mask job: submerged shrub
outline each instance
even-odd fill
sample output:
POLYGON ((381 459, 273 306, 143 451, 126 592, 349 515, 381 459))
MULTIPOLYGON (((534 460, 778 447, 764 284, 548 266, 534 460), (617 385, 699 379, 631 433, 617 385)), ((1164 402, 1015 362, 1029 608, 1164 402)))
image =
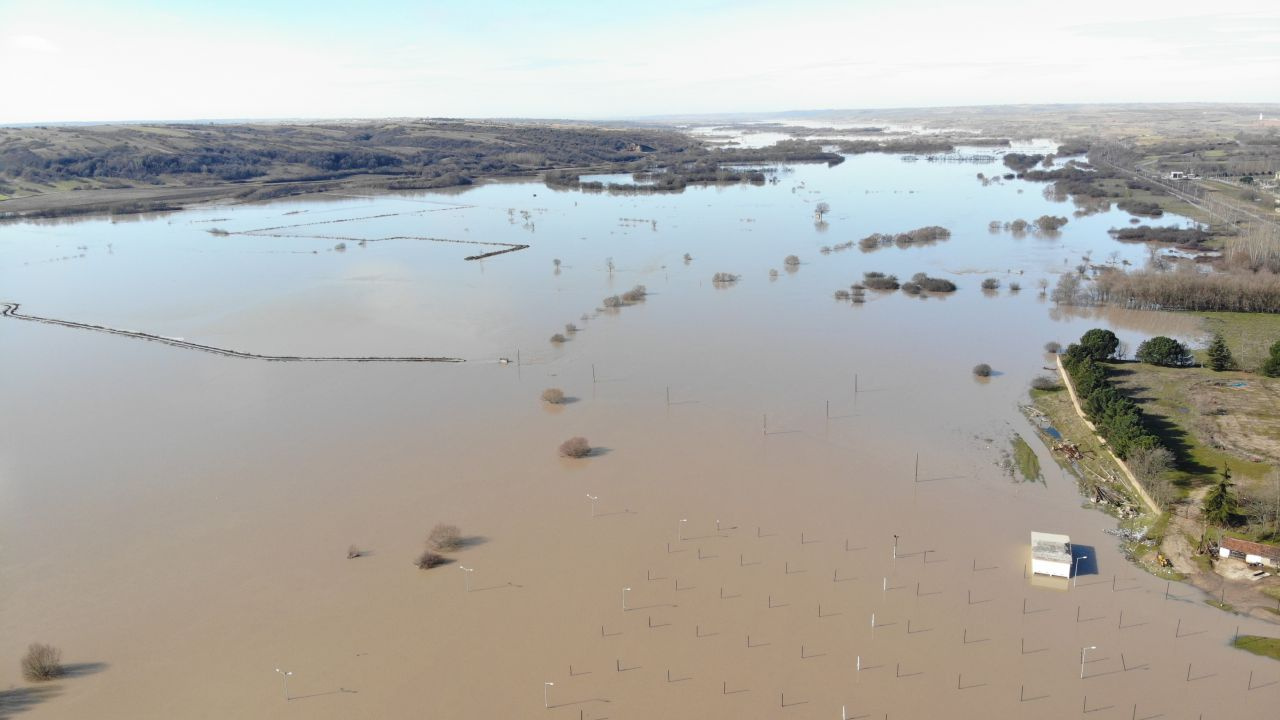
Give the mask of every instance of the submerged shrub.
POLYGON ((569 323, 565 325, 565 330, 566 334, 573 334, 578 331, 578 327, 574 323, 569 323))
POLYGON ((587 439, 583 437, 578 436, 568 439, 559 446, 559 452, 561 456, 575 458, 583 458, 590 454, 591 448, 587 439))
POLYGON ((901 290, 908 295, 919 295, 922 291, 921 286, 913 282, 906 282, 901 285, 901 290))
POLYGON ((717 283, 724 284, 733 283, 739 280, 739 276, 731 273, 723 272, 718 272, 713 275, 713 283, 717 283))
POLYGON ((355 559, 361 557, 363 553, 360 551, 356 545, 353 544, 348 546, 346 558, 349 559, 355 559))
POLYGON ((851 294, 850 291, 841 289, 834 292, 834 298, 837 300, 847 300, 851 298, 851 294))
POLYGON ((957 289, 956 285, 948 280, 930 277, 924 273, 917 273, 912 277, 911 282, 917 285, 924 290, 932 292, 952 292, 957 289))
POLYGON ((875 290, 897 290, 900 286, 897 278, 893 275, 889 275, 879 272, 866 272, 864 275, 863 285, 868 288, 875 290))
POLYGON ((1014 281, 1009 284, 1009 288, 1010 292, 1015 293, 1019 292, 1021 288, 1018 282, 1014 281))
POLYGON ((550 342, 554 344, 560 344, 566 342, 566 337, 559 333, 551 335, 550 342))
POLYGON ((621 299, 628 303, 632 303, 639 302, 645 299, 647 295, 647 291, 644 285, 636 285, 630 290, 622 294, 621 299))
POLYGON ((987 278, 982 281, 981 286, 983 290, 997 290, 1000 286, 1000 281, 995 278, 987 278))
POLYGON ((1056 232, 1063 226, 1068 223, 1068 218, 1057 216, 1043 215, 1035 221, 1036 227, 1043 232, 1056 232))
POLYGON ((800 263, 800 259, 795 255, 788 255, 784 260, 784 264, 788 266, 798 266, 800 263))
POLYGON ((561 404, 564 402, 565 396, 564 392, 558 388, 548 388, 542 392, 541 399, 546 402, 552 404, 561 404))
POLYGON ((28 681, 38 682, 51 680, 62 674, 61 657, 60 650, 50 645, 39 643, 31 643, 21 661, 22 674, 28 681))
POLYGON ((1032 379, 1031 383, 1031 387, 1037 390, 1048 391, 1057 390, 1062 387, 1058 378, 1054 376, 1049 376, 1038 376, 1032 379))
POLYGON ((448 558, 430 550, 424 550, 415 561, 415 565, 420 569, 430 569, 445 564, 449 562, 448 558))
POLYGON ((440 523, 434 526, 428 535, 426 542, 428 548, 440 551, 450 551, 459 549, 462 545, 461 533, 456 525, 440 523))
POLYGON ((989 377, 993 373, 991 366, 985 363, 981 363, 973 367, 972 371, 975 376, 984 377, 989 377))
POLYGON ((1062 348, 1061 344, 1055 341, 1049 341, 1044 345, 1044 349, 1047 353, 1054 354, 1058 354, 1062 348))

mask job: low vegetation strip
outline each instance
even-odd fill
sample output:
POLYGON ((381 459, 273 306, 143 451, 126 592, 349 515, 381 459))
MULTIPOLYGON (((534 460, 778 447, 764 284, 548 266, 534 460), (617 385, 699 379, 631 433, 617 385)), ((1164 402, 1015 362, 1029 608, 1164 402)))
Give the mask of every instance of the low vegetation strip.
POLYGON ((1253 654, 1280 660, 1280 638, 1275 638, 1253 635, 1238 635, 1233 642, 1233 646, 1240 649, 1245 650, 1253 654))
POLYGON ((239 351, 191 342, 185 340, 146 333, 78 322, 37 316, 19 313, 19 303, 0 303, 0 317, 93 331, 159 343, 183 349, 199 351, 227 357, 283 362, 340 362, 361 363, 384 362, 449 362, 453 363, 466 362, 462 358, 422 356, 300 356, 266 355, 239 351))

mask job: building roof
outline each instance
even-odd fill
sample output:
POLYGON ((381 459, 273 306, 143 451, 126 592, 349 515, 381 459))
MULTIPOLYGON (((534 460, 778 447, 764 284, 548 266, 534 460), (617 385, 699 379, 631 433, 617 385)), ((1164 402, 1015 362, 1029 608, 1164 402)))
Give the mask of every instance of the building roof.
POLYGON ((1060 534, 1032 532, 1031 536, 1032 558, 1037 560, 1066 563, 1070 563, 1072 559, 1069 536, 1060 534))
POLYGON ((1280 562, 1280 547, 1224 536, 1220 541, 1219 546, 1246 555, 1252 554, 1270 558, 1280 562))

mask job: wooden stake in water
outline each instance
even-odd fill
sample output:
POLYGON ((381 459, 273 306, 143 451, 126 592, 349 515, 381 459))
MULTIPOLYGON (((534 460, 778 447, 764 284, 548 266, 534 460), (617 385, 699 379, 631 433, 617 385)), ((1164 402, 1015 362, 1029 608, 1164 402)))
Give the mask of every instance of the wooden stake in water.
POLYGON ((594 362, 591 367, 592 367, 592 372, 593 384, 595 384, 597 380, 596 375, 596 366, 595 368, 594 362))

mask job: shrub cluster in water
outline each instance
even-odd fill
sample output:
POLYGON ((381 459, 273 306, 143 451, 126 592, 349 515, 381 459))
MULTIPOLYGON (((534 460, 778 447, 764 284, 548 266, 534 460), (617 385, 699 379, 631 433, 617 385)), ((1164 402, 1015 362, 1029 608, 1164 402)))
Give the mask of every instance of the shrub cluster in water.
POLYGON ((923 244, 928 244, 948 239, 951 233, 945 228, 938 226, 928 226, 897 234, 875 233, 860 240, 858 245, 865 251, 872 251, 891 244, 896 245, 900 248, 923 244))
POLYGON ((1175 226, 1163 227, 1152 227, 1144 224, 1136 227, 1126 228, 1113 228, 1108 232, 1119 241, 1144 242, 1150 241, 1192 246, 1198 246, 1209 238, 1209 234, 1198 228, 1180 228, 1175 226))
POLYGON ((1163 211, 1157 203, 1145 201, 1127 200, 1123 200, 1116 203, 1117 207, 1134 215, 1139 215, 1153 217, 1162 217, 1163 211))
POLYGON ((723 272, 718 272, 713 275, 712 283, 726 284, 733 283, 739 280, 739 276, 731 273, 723 272))
POLYGON ((957 290, 957 286, 949 280, 931 277, 924 273, 916 273, 909 282, 902 284, 902 290, 911 294, 917 294, 922 291, 935 292, 953 292, 957 290))
POLYGON ((875 290, 899 290, 900 284, 896 276, 874 271, 864 273, 864 279, 861 284, 867 288, 875 290))

